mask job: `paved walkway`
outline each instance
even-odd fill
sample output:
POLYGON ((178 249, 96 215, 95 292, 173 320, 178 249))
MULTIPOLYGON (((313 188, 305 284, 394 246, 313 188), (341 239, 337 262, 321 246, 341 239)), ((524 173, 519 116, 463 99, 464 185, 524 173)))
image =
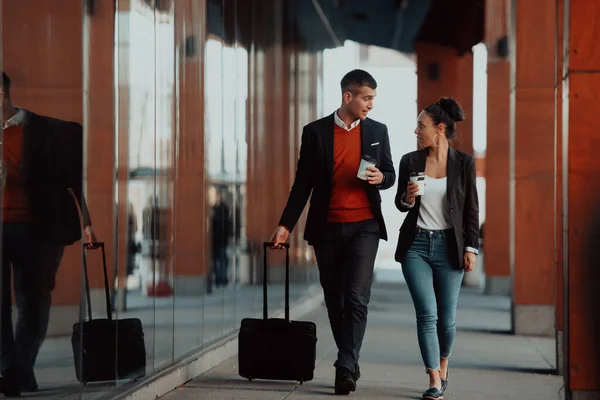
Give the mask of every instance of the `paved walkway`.
MULTIPOLYGON (((539 400, 563 399, 562 378, 551 374, 555 366, 555 340, 540 338, 516 337, 508 333, 510 326, 510 303, 508 298, 484 296, 465 288, 462 294, 457 318, 458 334, 450 366, 450 386, 445 398, 466 400, 475 399, 518 399, 539 400)), ((361 399, 419 399, 428 382, 418 348, 412 304, 406 287, 402 284, 378 284, 373 288, 368 327, 361 358, 362 377, 358 384, 357 391, 349 396, 361 399)), ((334 362, 336 351, 326 318, 325 310, 322 309, 305 318, 317 322, 319 338, 315 379, 302 385, 291 382, 257 381, 248 382, 237 374, 237 359, 232 359, 162 398, 166 400, 201 399, 219 400, 230 399, 329 399, 333 392, 334 362)))

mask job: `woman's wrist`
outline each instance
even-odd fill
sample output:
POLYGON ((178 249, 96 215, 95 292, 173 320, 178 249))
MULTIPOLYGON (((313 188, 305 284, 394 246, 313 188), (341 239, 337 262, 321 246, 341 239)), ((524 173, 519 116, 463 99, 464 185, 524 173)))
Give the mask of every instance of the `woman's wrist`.
POLYGON ((479 253, 478 249, 471 247, 467 246, 465 249, 465 252, 469 252, 474 254, 476 255, 480 254, 479 253))

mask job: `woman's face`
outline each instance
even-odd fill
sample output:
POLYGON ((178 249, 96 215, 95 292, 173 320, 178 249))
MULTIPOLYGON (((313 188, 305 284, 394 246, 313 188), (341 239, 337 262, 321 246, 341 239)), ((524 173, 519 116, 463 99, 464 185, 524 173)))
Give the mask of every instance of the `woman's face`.
POLYGON ((421 148, 438 145, 440 138, 435 136, 436 134, 440 135, 444 133, 444 128, 443 124, 436 125, 427 112, 423 111, 419 114, 417 122, 417 126, 414 132, 417 136, 418 146, 421 148))

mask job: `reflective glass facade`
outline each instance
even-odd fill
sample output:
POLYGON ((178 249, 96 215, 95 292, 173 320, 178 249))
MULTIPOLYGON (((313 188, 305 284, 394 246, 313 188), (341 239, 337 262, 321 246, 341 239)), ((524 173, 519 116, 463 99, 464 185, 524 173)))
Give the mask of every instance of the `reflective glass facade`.
MULTIPOLYGON (((33 354, 38 345, 2 341, 2 373, 24 363, 30 377, 32 365, 42 398, 96 398, 112 395, 128 387, 133 379, 147 379, 187 356, 206 348, 237 332, 241 318, 262 315, 262 244, 275 228, 294 176, 302 126, 320 116, 322 53, 305 51, 294 42, 292 27, 282 22, 283 2, 250 0, 169 0, 65 1, 3 0, 2 4, 2 69, 10 78, 10 97, 3 98, 3 113, 11 113, 11 104, 41 118, 40 124, 21 123, 23 137, 48 137, 38 155, 49 165, 40 198, 69 189, 66 175, 80 177, 78 193, 62 200, 70 216, 76 206, 83 225, 87 207, 96 240, 105 243, 110 302, 117 331, 106 336, 105 348, 136 347, 120 334, 130 329, 127 319, 139 319, 144 331, 146 371, 128 370, 115 351, 116 373, 109 381, 85 385, 78 381, 74 360, 89 354, 72 341, 74 325, 88 320, 82 259, 87 256, 92 318, 107 318, 101 251, 83 249, 82 240, 67 244, 41 233, 32 243, 14 235, 13 226, 22 225, 38 236, 35 209, 30 220, 13 222, 3 219, 3 260, 5 305, 13 284, 13 321, 28 316, 24 304, 33 300, 37 318, 48 319, 46 335, 44 320, 31 323, 38 334, 39 354, 24 361, 23 353, 33 354), (26 266, 14 253, 18 244, 23 254, 37 254, 26 266), (46 241, 53 245, 51 255, 37 255, 46 241), (40 308, 40 292, 49 304, 47 313, 40 308), (67 126, 73 128, 69 137, 64 133, 67 126), (76 144, 63 152, 64 143, 76 144), (19 353, 12 362, 8 353, 19 353)), ((292 238, 291 299, 295 301, 319 288, 312 252, 302 239, 302 220, 292 238)), ((283 307, 283 256, 275 253, 270 270, 270 311, 283 307)), ((13 131, 3 130, 3 166, 14 151, 8 136, 13 131)), ((98 328, 85 323, 76 336, 84 342, 98 328)), ((10 326, 10 314, 3 313, 3 326, 10 326)), ((22 144, 24 149, 32 143, 28 138, 22 144)), ((84 364, 79 373, 90 373, 84 364)))

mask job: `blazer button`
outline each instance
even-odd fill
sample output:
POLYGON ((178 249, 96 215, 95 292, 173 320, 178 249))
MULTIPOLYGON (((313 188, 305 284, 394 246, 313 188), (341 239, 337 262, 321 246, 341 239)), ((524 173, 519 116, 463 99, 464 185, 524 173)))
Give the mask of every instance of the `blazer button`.
POLYGON ((453 212, 454 210, 454 208, 450 208, 450 211, 453 212))

